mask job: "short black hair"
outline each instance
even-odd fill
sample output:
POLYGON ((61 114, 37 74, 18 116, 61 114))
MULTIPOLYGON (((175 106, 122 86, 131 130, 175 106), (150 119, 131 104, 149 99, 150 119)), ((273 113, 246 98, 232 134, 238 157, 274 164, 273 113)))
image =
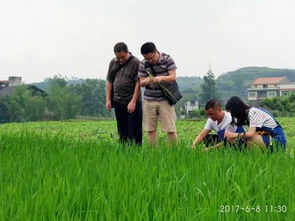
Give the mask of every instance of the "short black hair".
POLYGON ((120 52, 125 52, 125 53, 129 52, 128 49, 127 45, 123 42, 118 42, 120 43, 116 43, 114 47, 114 51, 115 53, 120 52))
POLYGON ((147 42, 141 46, 141 53, 142 55, 155 52, 156 50, 157 52, 157 49, 154 43, 152 42, 147 42))
POLYGON ((211 108, 222 108, 222 107, 219 101, 215 99, 212 99, 208 101, 205 106, 205 110, 207 110, 211 108))

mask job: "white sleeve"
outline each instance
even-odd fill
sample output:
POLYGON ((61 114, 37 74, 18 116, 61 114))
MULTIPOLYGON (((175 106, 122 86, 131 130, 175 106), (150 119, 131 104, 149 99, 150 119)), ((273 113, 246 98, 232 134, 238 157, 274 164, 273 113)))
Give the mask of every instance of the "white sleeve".
POLYGON ((209 130, 207 131, 211 131, 213 129, 212 122, 212 121, 209 117, 205 125, 204 129, 209 130))
POLYGON ((237 119, 235 117, 234 119, 235 125, 234 123, 233 125, 231 120, 230 123, 229 122, 225 129, 225 131, 232 132, 236 132, 236 131, 238 127, 236 124, 237 123, 237 119))

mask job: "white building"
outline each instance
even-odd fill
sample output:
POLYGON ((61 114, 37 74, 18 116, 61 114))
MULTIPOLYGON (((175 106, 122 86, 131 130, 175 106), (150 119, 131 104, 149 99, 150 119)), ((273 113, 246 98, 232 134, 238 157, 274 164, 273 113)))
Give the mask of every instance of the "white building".
POLYGON ((192 100, 190 101, 186 101, 184 104, 185 111, 187 115, 191 112, 195 110, 198 110, 199 108, 199 102, 196 100, 192 100))
POLYGON ((13 86, 17 86, 21 85, 22 81, 22 77, 16 76, 10 76, 8 80, 9 81, 9 85, 10 87, 13 86))
POLYGON ((8 80, 0 80, 0 88, 6 87, 10 87, 17 86, 21 85, 22 81, 22 77, 16 76, 10 76, 8 80))
POLYGON ((274 97, 278 97, 291 94, 293 92, 295 92, 295 83, 289 82, 287 78, 285 77, 267 77, 263 78, 256 78, 248 89, 248 98, 249 102, 255 103, 265 98, 274 97))

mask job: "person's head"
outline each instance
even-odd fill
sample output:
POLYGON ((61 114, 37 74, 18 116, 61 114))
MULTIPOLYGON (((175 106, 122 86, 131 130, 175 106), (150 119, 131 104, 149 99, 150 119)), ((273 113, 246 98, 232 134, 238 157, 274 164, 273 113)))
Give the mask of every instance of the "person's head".
POLYGON ((124 63, 128 60, 130 53, 129 55, 129 51, 128 48, 126 44, 122 42, 118 42, 120 43, 115 44, 114 48, 114 52, 117 59, 118 59, 119 63, 123 64, 124 63))
POLYGON ((154 64, 158 62, 159 60, 159 54, 156 47, 154 43, 150 42, 147 42, 141 46, 141 54, 143 55, 144 59, 148 61, 149 63, 154 64))
POLYGON ((235 117, 237 120, 237 125, 244 125, 249 124, 249 121, 247 117, 247 111, 250 107, 243 102, 239 97, 235 96, 233 96, 227 101, 226 106, 225 105, 226 110, 230 112, 233 118, 233 123, 235 117))
POLYGON ((209 118, 210 118, 214 121, 222 121, 223 117, 224 117, 224 113, 222 109, 221 105, 219 101, 215 99, 212 99, 208 101, 205 106, 205 109, 209 118))

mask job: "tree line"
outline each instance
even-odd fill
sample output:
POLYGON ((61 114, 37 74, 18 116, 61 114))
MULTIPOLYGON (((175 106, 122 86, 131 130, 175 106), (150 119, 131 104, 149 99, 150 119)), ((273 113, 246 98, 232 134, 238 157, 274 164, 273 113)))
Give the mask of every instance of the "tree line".
MULTIPOLYGON (((87 79, 76 84, 70 84, 64 77, 56 76, 55 77, 46 79, 44 83, 46 86, 44 90, 36 91, 31 89, 26 85, 22 85, 15 88, 14 92, 0 97, 0 123, 51 120, 66 120, 75 118, 78 116, 91 116, 107 118, 113 116, 105 108, 105 80, 91 79, 87 79)), ((206 113, 203 109, 206 102, 212 98, 219 100, 223 103, 224 98, 218 89, 214 74, 209 71, 203 78, 197 93, 195 92, 193 96, 185 94, 183 99, 176 105, 177 112, 181 114, 181 106, 186 100, 195 99, 199 100, 200 104, 200 109, 191 113, 189 117, 206 117, 206 113)), ((289 96, 277 97, 264 99, 261 106, 271 110, 277 116, 295 116, 295 93, 289 96)))
POLYGON ((79 115, 103 117, 110 117, 111 115, 105 108, 105 80, 89 79, 85 80, 83 83, 75 85, 69 85, 66 79, 60 76, 54 76, 56 77, 46 79, 47 86, 44 92, 42 90, 38 91, 32 89, 26 85, 17 86, 12 93, 6 95, 0 96, 0 123, 15 122, 40 121, 43 120, 62 120, 73 119, 79 115))

